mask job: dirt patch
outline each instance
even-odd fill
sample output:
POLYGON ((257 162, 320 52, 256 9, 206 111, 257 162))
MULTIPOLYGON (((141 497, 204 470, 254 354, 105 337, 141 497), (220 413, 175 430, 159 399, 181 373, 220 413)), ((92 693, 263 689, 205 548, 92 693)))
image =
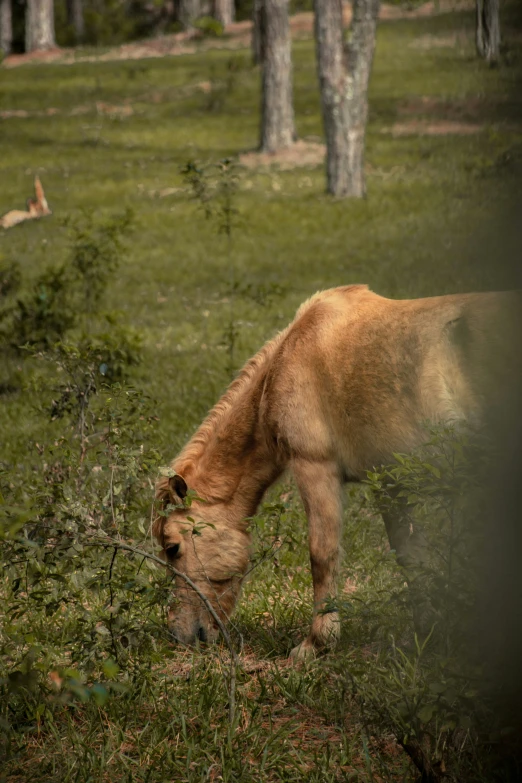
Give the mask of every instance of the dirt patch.
POLYGON ((483 126, 479 124, 450 121, 437 121, 411 120, 407 122, 396 123, 390 128, 386 128, 381 131, 384 133, 391 133, 392 136, 396 137, 412 135, 437 136, 446 135, 472 135, 483 131, 483 126))
POLYGON ((46 108, 48 109, 38 111, 16 110, 8 110, 0 111, 0 119, 22 118, 35 117, 52 116, 60 113, 59 109, 52 107, 46 108))
POLYGON ((121 120, 129 117, 141 111, 131 104, 142 103, 149 103, 156 104, 175 99, 177 96, 184 97, 198 92, 209 94, 212 90, 212 83, 208 81, 203 81, 192 84, 180 86, 173 92, 172 88, 162 91, 158 90, 148 91, 131 99, 122 99, 122 104, 111 104, 101 101, 97 101, 91 104, 82 104, 65 111, 51 106, 42 110, 0 110, 0 120, 40 117, 46 117, 56 115, 75 116, 93 113, 98 115, 121 120))
POLYGON ((442 99, 432 96, 423 96, 410 99, 398 105, 398 115, 403 117, 432 118, 437 121, 452 122, 470 124, 506 122, 517 126, 522 120, 522 101, 514 96, 509 101, 492 98, 474 97, 469 97, 450 100, 442 99))
MULTIPOLYGON (((5 58, 1 67, 10 68, 34 62, 44 63, 51 62, 65 65, 86 62, 142 59, 195 53, 198 49, 225 48, 234 49, 250 45, 252 23, 248 20, 232 24, 227 28, 225 37, 214 39, 202 39, 198 32, 185 32, 162 36, 158 38, 124 44, 100 54, 84 54, 74 49, 58 49, 11 55, 5 58)), ((439 0, 436 7, 434 2, 428 2, 417 8, 409 10, 400 6, 382 4, 379 16, 381 20, 428 17, 440 13, 474 8, 474 0, 439 0)), ((313 34, 313 13, 306 12, 294 15, 290 19, 291 34, 294 38, 309 37, 313 34)), ((351 22, 351 4, 345 3, 343 13, 345 26, 351 22)))
POLYGON ((399 105, 398 110, 399 115, 408 116, 415 116, 422 115, 447 120, 460 121, 464 119, 469 120, 475 120, 485 113, 490 115, 494 112, 496 107, 490 102, 486 102, 484 99, 473 97, 455 100, 446 100, 431 96, 421 96, 409 100, 399 105))
POLYGON ((427 50, 441 48, 455 48, 459 45, 461 45, 469 40, 467 36, 465 37, 456 35, 440 36, 429 34, 418 37, 411 42, 410 41, 409 47, 414 49, 427 50))
POLYGON ((239 156, 239 160, 241 164, 248 168, 253 168, 277 166, 282 170, 287 170, 299 167, 315 167, 323 163, 325 156, 325 144, 315 141, 298 140, 290 147, 275 153, 258 152, 252 151, 239 156))

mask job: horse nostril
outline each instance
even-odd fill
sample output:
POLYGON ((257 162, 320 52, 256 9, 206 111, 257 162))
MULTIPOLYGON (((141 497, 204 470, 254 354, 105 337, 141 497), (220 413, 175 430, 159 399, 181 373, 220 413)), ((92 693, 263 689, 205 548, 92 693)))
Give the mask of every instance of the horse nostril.
POLYGON ((200 626, 198 629, 197 635, 198 639, 202 642, 207 642, 207 633, 204 627, 200 626))
POLYGON ((174 559, 178 557, 179 555, 180 545, 181 544, 177 543, 165 547, 165 552, 169 559, 174 559))

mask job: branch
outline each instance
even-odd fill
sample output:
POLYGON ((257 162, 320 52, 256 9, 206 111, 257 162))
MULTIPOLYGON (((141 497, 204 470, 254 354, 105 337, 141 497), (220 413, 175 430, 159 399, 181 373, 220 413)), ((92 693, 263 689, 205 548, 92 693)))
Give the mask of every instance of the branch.
POLYGON ((229 695, 229 721, 232 728, 234 723, 235 711, 236 671, 239 664, 238 658, 233 646, 231 638, 223 622, 217 613, 209 600, 191 579, 185 574, 155 555, 142 550, 114 539, 109 539, 97 541, 87 542, 83 545, 118 549, 130 552, 144 558, 151 560, 168 569, 176 576, 180 577, 197 595, 217 625, 223 637, 231 655, 229 695))

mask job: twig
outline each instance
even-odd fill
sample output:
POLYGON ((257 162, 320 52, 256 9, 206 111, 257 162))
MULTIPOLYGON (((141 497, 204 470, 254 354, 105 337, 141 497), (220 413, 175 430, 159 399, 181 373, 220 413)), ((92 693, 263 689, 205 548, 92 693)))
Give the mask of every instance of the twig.
POLYGON ((114 563, 119 549, 115 546, 109 569, 109 580, 110 602, 110 608, 111 608, 109 620, 109 628, 111 635, 112 645, 116 661, 118 663, 118 655, 117 648, 115 642, 113 628, 113 611, 114 600, 112 582, 112 575, 114 563))

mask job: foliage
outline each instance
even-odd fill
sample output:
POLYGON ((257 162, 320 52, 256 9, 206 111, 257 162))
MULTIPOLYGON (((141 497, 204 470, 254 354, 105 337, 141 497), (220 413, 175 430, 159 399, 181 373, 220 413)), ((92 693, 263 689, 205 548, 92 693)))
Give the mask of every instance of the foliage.
POLYGON ((191 189, 194 197, 202 208, 206 219, 213 222, 218 233, 224 235, 227 240, 228 262, 230 281, 228 296, 230 304, 228 322, 224 330, 222 344, 227 350, 228 359, 227 372, 231 378, 237 369, 235 365, 235 350, 238 334, 235 316, 236 270, 232 250, 232 239, 237 225, 238 211, 234 205, 239 186, 239 177, 237 161, 225 159, 216 164, 201 165, 190 161, 182 170, 185 180, 191 189))
POLYGON ((114 277, 120 265, 125 248, 122 239, 132 223, 132 211, 128 209, 123 213, 103 221, 95 220, 93 213, 86 213, 79 219, 66 221, 65 225, 70 228, 72 253, 71 268, 80 286, 81 309, 88 314, 98 307, 110 279, 114 277))
MULTIPOLYGON (((70 259, 69 263, 49 265, 18 295, 22 282, 19 266, 15 264, 6 265, 0 272, 1 278, 0 301, 3 305, 0 315, 0 322, 5 348, 19 353, 28 347, 34 349, 50 348, 74 329, 89 328, 92 316, 99 308, 108 285, 118 269, 124 248, 122 237, 131 222, 131 214, 128 210, 122 215, 97 222, 91 213, 66 222, 70 232, 70 259)), ((121 373, 123 360, 126 354, 131 365, 136 359, 137 340, 128 335, 117 360, 115 341, 123 335, 122 327, 116 325, 116 314, 106 314, 108 324, 117 330, 112 335, 101 333, 92 337, 100 349, 102 341, 113 370, 119 361, 117 373, 121 373)))
POLYGON ((425 639, 415 636, 415 644, 409 651, 395 631, 390 637, 392 644, 380 650, 376 660, 368 665, 361 662, 348 673, 353 696, 360 709, 367 731, 392 732, 399 744, 410 756, 425 781, 489 780, 498 760, 491 761, 486 736, 492 729, 492 719, 483 687, 486 673, 481 670, 479 635, 481 631, 476 608, 483 541, 483 518, 484 488, 497 456, 488 440, 467 428, 446 426, 433 430, 425 446, 412 454, 396 454, 394 464, 368 474, 368 482, 380 507, 408 509, 412 526, 422 525, 427 543, 422 562, 409 569, 409 585, 412 602, 419 599, 430 608, 431 629, 425 639))
POLYGON ((214 37, 218 38, 222 36, 224 32, 223 25, 216 19, 210 16, 203 16, 195 20, 193 27, 206 37, 214 37))

